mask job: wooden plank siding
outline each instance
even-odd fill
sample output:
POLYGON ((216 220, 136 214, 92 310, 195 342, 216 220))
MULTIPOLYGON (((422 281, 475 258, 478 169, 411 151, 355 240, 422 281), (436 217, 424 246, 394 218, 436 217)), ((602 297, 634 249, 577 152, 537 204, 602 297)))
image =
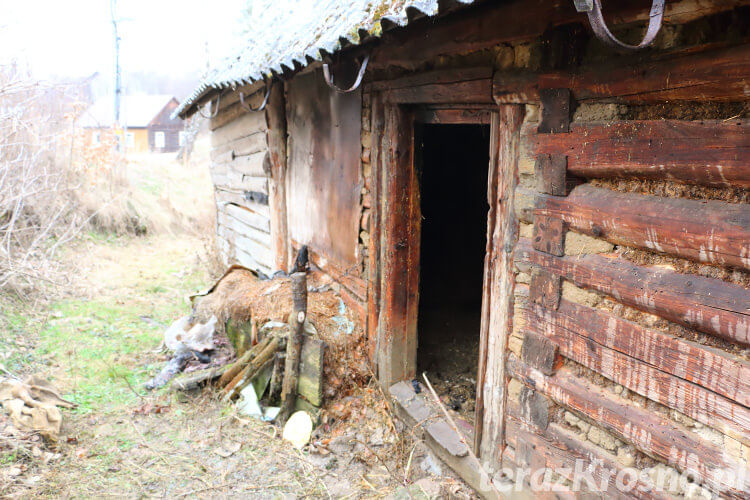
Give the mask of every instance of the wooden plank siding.
POLYGON ((269 274, 276 268, 271 242, 271 217, 267 203, 269 192, 267 171, 266 120, 263 112, 248 112, 237 103, 223 101, 217 114, 210 122, 211 135, 210 168, 217 206, 217 233, 225 261, 234 260, 247 267, 269 274), (253 199, 265 199, 264 205, 253 199))

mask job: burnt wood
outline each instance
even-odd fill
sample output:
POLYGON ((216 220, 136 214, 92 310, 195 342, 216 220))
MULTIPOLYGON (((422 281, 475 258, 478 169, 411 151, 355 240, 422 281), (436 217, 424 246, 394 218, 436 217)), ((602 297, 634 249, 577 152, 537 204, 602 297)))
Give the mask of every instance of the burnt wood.
POLYGON ((542 107, 542 113, 540 122, 537 129, 538 134, 552 134, 567 133, 569 130, 571 107, 571 94, 569 89, 565 88, 550 89, 550 88, 539 89, 539 95, 542 107))
POLYGON ((740 498, 744 495, 741 490, 750 487, 750 471, 746 471, 744 487, 737 491, 733 480, 727 477, 726 471, 741 471, 747 468, 730 457, 721 449, 649 410, 635 406, 630 402, 580 377, 576 377, 569 368, 561 368, 554 377, 549 377, 521 362, 512 353, 507 361, 509 374, 530 387, 547 395, 556 402, 593 421, 599 426, 649 455, 657 457, 681 471, 691 470, 712 490, 740 498))
POLYGON ((561 278, 558 276, 544 269, 538 269, 536 268, 532 270, 530 289, 530 297, 533 302, 551 310, 556 310, 559 306, 561 294, 561 278))
POLYGON ((635 265, 621 258, 591 255, 556 257, 534 250, 528 239, 521 238, 517 247, 516 256, 519 263, 536 265, 561 276, 580 287, 601 292, 624 304, 704 332, 746 345, 750 345, 750 290, 716 279, 635 265))
POLYGON ((546 397, 530 388, 524 386, 519 394, 519 402, 521 418, 526 422, 531 424, 541 430, 545 430, 549 424, 549 402, 546 397))
MULTIPOLYGON (((614 335, 613 330, 597 331, 591 325, 584 328, 586 316, 577 321, 532 305, 527 315, 527 329, 539 335, 543 335, 558 345, 562 355, 641 395, 678 411, 700 422, 746 443, 750 443, 746 430, 750 428, 750 409, 727 398, 677 376, 670 372, 662 371, 644 361, 606 346, 597 340, 606 340, 607 335, 614 335)), ((698 376, 712 376, 711 372, 701 372, 698 376)))
MULTIPOLYGON (((669 198, 631 193, 617 192, 584 184, 573 189, 568 197, 563 198, 540 194, 535 197, 534 217, 542 216, 560 219, 569 224, 571 229, 590 235, 603 238, 613 243, 647 249, 707 263, 750 269, 750 205, 737 203, 669 198)), ((534 196, 529 191, 518 189, 527 196, 534 196)))
POLYGON ((553 375, 555 371, 562 362, 562 358, 559 354, 559 346, 544 336, 529 332, 525 332, 521 350, 521 359, 527 364, 537 369, 546 375, 553 375))
MULTIPOLYGON (((682 183, 724 187, 750 187, 750 120, 711 120, 705 121, 645 120, 572 123, 568 135, 536 134, 532 124, 526 125, 522 133, 522 143, 525 150, 539 161, 549 162, 549 157, 567 156, 567 170, 572 175, 588 178, 639 178, 671 180, 682 183)), ((544 189, 546 183, 538 186, 539 190, 548 194, 565 194, 544 189)), ((546 173, 547 163, 537 167, 542 173, 546 173)))
POLYGON ((564 255, 564 250, 565 244, 564 240, 565 234, 565 224, 562 219, 551 216, 535 214, 533 219, 534 223, 532 240, 534 248, 540 251, 554 255, 560 256, 564 255))
MULTIPOLYGON (((568 194, 566 175, 568 161, 566 156, 561 154, 538 154, 535 163, 534 174, 536 182, 536 189, 542 193, 559 196, 564 196, 568 194)), ((546 137, 550 136, 561 137, 559 134, 539 134, 546 137)))

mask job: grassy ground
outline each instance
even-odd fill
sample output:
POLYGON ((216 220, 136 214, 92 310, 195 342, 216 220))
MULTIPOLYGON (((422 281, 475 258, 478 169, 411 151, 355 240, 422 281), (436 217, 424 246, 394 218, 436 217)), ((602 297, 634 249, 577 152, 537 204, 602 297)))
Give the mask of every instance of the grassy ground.
MULTIPOLYGON (((4 301, 3 310, 6 326, 0 330, 0 342, 9 347, 4 364, 9 371, 19 374, 35 372, 49 376, 68 398, 80 406, 65 413, 59 456, 47 465, 33 457, 23 462, 27 468, 12 485, 0 485, 0 495, 14 493, 22 496, 77 497, 157 497, 245 495, 276 497, 284 494, 325 496, 325 487, 316 470, 303 455, 273 436, 273 427, 238 418, 209 391, 193 396, 178 396, 166 391, 145 395, 141 384, 158 370, 165 357, 158 352, 164 326, 188 310, 183 296, 210 282, 200 257, 201 240, 193 237, 156 236, 145 238, 88 238, 67 253, 72 266, 77 259, 80 272, 77 287, 68 296, 34 312, 26 305, 4 301)), ((20 458, 8 452, 0 458, 0 464, 12 465, 20 458)))

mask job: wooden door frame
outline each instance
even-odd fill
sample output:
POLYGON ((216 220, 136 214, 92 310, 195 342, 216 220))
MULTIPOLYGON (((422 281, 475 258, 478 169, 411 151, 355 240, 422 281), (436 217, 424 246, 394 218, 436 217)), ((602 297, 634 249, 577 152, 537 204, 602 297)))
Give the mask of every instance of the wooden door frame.
POLYGON ((496 105, 464 103, 442 103, 435 105, 405 102, 400 97, 395 103, 385 90, 371 92, 372 175, 370 181, 372 201, 368 296, 368 316, 369 350, 380 382, 387 386, 398 381, 414 379, 416 375, 421 214, 419 185, 415 165, 414 129, 416 123, 441 123, 445 124, 476 123, 491 125, 488 197, 487 243, 483 287, 481 331, 477 378, 477 406, 475 426, 475 448, 486 465, 498 467, 504 447, 504 428, 506 381, 505 370, 505 353, 511 326, 513 285, 512 254, 518 231, 518 223, 513 210, 513 194, 518 178, 518 146, 524 111, 523 105, 496 105))

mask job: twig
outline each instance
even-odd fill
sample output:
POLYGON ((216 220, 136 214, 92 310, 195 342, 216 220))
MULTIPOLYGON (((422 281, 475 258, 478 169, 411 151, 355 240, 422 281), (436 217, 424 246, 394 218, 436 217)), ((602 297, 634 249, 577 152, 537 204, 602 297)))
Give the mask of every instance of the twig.
POLYGON ((503 496, 491 479, 476 455, 463 436, 455 422, 443 404, 427 377, 426 372, 423 372, 423 377, 429 390, 437 404, 441 409, 449 423, 458 436, 461 441, 466 447, 469 455, 476 464, 484 481, 490 486, 499 497, 503 496))

